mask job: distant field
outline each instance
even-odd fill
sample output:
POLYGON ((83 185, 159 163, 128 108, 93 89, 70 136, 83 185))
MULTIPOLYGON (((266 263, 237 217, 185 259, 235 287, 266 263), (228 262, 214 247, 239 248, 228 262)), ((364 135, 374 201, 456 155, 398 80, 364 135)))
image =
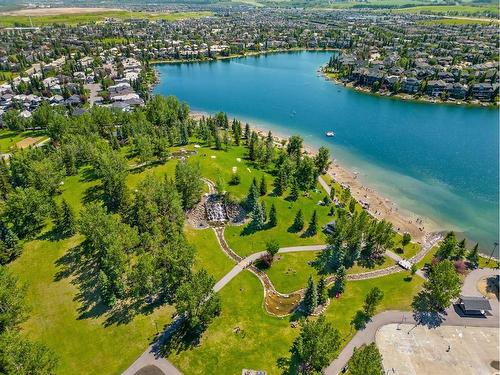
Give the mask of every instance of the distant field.
MULTIPOLYGON (((38 15, 30 16, 34 26, 45 26, 55 24, 62 24, 73 25, 83 23, 91 23, 104 21, 108 18, 125 19, 142 19, 161 20, 174 21, 182 19, 194 18, 198 18, 211 15, 211 12, 188 12, 166 13, 134 12, 111 10, 113 11, 87 12, 83 11, 80 13, 58 14, 38 15)), ((3 13, 0 17, 0 27, 30 26, 30 19, 28 15, 14 15, 3 13)))
POLYGON ((442 19, 438 19, 422 21, 418 22, 419 24, 424 25, 437 25, 435 24, 442 25, 490 25, 496 22, 493 20, 470 19, 462 18, 444 18, 442 19))
POLYGON ((441 5, 437 6, 418 6, 414 7, 395 10, 395 12, 402 13, 411 13, 430 14, 453 15, 478 16, 490 16, 490 17, 499 15, 499 10, 497 6, 493 5, 482 6, 462 5, 441 5))

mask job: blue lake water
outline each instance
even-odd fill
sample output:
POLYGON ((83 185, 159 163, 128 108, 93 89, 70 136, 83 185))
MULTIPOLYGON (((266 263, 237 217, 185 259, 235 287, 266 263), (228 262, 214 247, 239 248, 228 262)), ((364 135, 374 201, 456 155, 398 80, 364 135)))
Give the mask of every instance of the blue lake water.
POLYGON ((299 52, 266 55, 206 63, 168 64, 156 66, 162 76, 154 92, 166 95, 175 95, 189 104, 192 109, 211 113, 222 110, 231 115, 286 135, 299 134, 312 146, 326 145, 343 166, 359 171, 363 182, 393 200, 400 208, 431 219, 442 229, 452 229, 465 233, 468 239, 479 242, 483 252, 490 252, 499 235, 499 111, 495 109, 465 107, 409 102, 363 94, 334 84, 317 75, 317 69, 328 61, 331 52, 299 52), (325 138, 324 132, 332 129, 337 135, 333 138, 325 138))

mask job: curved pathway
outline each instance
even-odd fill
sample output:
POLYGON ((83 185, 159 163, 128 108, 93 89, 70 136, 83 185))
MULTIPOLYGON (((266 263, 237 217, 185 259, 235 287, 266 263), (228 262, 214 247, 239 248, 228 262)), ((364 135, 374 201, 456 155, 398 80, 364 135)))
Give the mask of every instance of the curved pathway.
MULTIPOLYGON (((417 324, 412 312, 408 312, 393 310, 380 312, 369 322, 363 330, 358 331, 340 353, 338 357, 323 371, 325 375, 338 375, 346 365, 352 355, 355 348, 375 341, 375 336, 379 328, 388 324, 417 324)), ((439 325, 482 327, 499 327, 499 301, 492 303, 492 315, 485 318, 469 317, 463 317, 458 314, 453 305, 446 309, 443 315, 443 320, 439 325)), ((462 294, 481 296, 476 287, 477 283, 481 278, 499 274, 499 270, 487 269, 478 269, 469 273, 464 282, 462 289, 462 294)))
MULTIPOLYGON (((243 270, 247 269, 258 277, 264 288, 264 298, 269 294, 273 294, 279 298, 287 298, 298 295, 302 296, 304 288, 289 294, 283 294, 277 291, 266 273, 261 271, 252 264, 267 252, 265 251, 256 252, 246 257, 239 256, 227 243, 224 236, 224 226, 218 226, 213 228, 220 246, 226 255, 236 262, 235 266, 214 285, 213 291, 218 292, 243 270)), ((169 339, 171 335, 177 328, 182 321, 182 317, 177 316, 167 328, 128 369, 124 371, 122 375, 134 375, 141 369, 147 366, 155 366, 161 370, 167 375, 177 375, 182 374, 176 367, 159 353, 159 349, 164 342, 169 339)), ((346 275, 348 280, 364 280, 384 276, 404 270, 399 266, 395 265, 389 267, 357 274, 346 275)), ((437 234, 431 234, 423 245, 421 251, 409 260, 414 263, 422 259, 427 253, 443 236, 437 234)), ((296 246, 280 248, 278 253, 286 253, 310 251, 321 251, 327 248, 327 244, 317 245, 296 246)), ((388 312, 380 318, 374 317, 374 322, 382 321, 399 318, 398 312, 388 312)), ((215 194, 215 185, 211 180, 203 178, 204 182, 208 184, 209 194, 215 194)), ((352 351, 342 354, 347 349, 352 347, 351 342, 355 342, 356 335, 339 356, 339 362, 342 355, 349 359, 352 351)), ((387 250, 386 254, 397 261, 402 259, 397 255, 387 250)), ((327 284, 334 282, 334 276, 326 277, 327 284)), ((324 188, 329 187, 324 180, 320 179, 325 185, 321 184, 324 188)), ((357 340, 362 340, 363 336, 357 340)))

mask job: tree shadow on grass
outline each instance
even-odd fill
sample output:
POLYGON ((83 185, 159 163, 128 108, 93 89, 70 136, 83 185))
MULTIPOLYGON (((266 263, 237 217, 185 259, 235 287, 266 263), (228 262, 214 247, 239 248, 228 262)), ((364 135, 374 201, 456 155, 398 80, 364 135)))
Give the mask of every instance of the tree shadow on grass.
POLYGON ((103 193, 102 188, 100 185, 96 185, 90 187, 85 190, 83 197, 83 202, 84 204, 88 204, 92 202, 97 202, 95 201, 103 200, 103 193))
POLYGON ((241 236, 246 236, 271 229, 273 227, 269 224, 271 223, 266 223, 262 226, 261 227, 257 227, 250 222, 241 230, 240 235, 241 236))
POLYGON ((173 353, 178 354, 186 350, 191 349, 199 345, 201 338, 207 327, 204 327, 198 330, 194 330, 190 329, 185 319, 180 318, 179 320, 173 322, 166 330, 163 336, 158 340, 157 340, 153 346, 153 351, 158 355, 165 357, 173 353))
POLYGON ((115 325, 127 324, 138 314, 146 315, 152 313, 155 309, 161 305, 161 299, 151 300, 147 298, 127 298, 119 301, 111 307, 104 303, 101 297, 101 293, 98 280, 99 270, 98 264, 93 257, 89 256, 84 243, 70 249, 61 257, 55 262, 59 270, 54 277, 54 281, 58 282, 64 279, 70 279, 70 283, 74 285, 78 290, 73 300, 79 304, 78 311, 78 319, 95 319, 101 317, 105 318, 103 324, 105 327, 115 325))
POLYGON ((420 291, 414 299, 412 303, 412 307, 414 311, 413 315, 416 322, 419 324, 425 325, 429 328, 435 328, 440 326, 443 322, 447 312, 438 310, 434 307, 430 297, 428 293, 424 291, 420 291))

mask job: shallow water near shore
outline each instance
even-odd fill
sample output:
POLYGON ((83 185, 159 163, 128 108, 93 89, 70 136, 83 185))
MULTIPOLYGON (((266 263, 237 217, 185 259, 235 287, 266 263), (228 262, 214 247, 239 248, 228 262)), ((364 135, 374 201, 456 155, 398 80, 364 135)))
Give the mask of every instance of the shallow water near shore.
POLYGON ((189 103, 192 109, 211 113, 221 110, 241 119, 285 135, 300 134, 306 143, 314 147, 326 144, 340 164, 351 170, 357 170, 363 183, 395 202, 399 208, 430 219, 436 223, 434 229, 453 229, 463 233, 472 241, 478 241, 483 252, 490 253, 499 234, 498 175, 499 165, 498 156, 499 144, 498 109, 475 108, 399 101, 363 94, 338 86, 318 75, 317 69, 328 61, 332 52, 297 52, 268 55, 205 63, 173 64, 158 65, 160 81, 153 91, 164 95, 174 95, 189 103), (327 138, 324 133, 329 130, 335 131, 335 137, 327 138))

